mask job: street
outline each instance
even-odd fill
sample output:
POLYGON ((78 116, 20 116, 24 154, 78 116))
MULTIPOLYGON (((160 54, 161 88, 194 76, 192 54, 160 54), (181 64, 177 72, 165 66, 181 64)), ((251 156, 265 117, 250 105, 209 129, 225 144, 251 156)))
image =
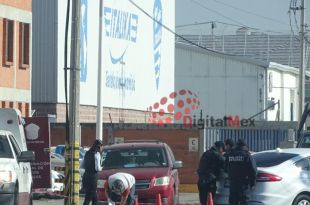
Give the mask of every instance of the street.
MULTIPOLYGON (((198 204, 199 196, 198 198, 198 193, 180 193, 179 197, 180 204, 198 204)), ((59 205, 63 204, 63 200, 61 199, 54 200, 50 199, 43 199, 43 198, 39 200, 34 200, 34 205, 59 205)), ((80 199, 80 205, 82 205, 84 200, 84 199, 82 196, 80 199)))

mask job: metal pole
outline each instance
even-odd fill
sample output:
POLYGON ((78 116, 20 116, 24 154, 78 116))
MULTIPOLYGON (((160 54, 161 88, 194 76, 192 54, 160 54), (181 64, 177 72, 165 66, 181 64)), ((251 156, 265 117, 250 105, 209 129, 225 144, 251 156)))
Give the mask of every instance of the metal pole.
POLYGON ((102 0, 100 0, 99 13, 99 38, 98 57, 98 71, 97 88, 98 92, 97 103, 96 130, 96 139, 101 139, 103 138, 102 133, 102 122, 103 124, 102 115, 103 111, 102 98, 102 88, 101 90, 102 84, 102 30, 103 20, 102 16, 103 16, 102 12, 103 8, 103 4, 102 0))
POLYGON ((80 133, 79 111, 80 101, 80 21, 81 9, 80 0, 72 0, 72 13, 71 36, 71 45, 70 62, 71 66, 70 75, 70 101, 69 108, 70 128, 71 156, 71 183, 69 184, 71 192, 70 200, 72 205, 79 205, 79 181, 80 177, 79 168, 80 167, 79 162, 80 133))
POLYGON ((301 54, 300 59, 300 63, 299 82, 299 98, 298 117, 298 121, 300 122, 304 106, 305 86, 305 77, 304 72, 305 68, 304 67, 305 63, 304 52, 304 41, 305 23, 305 11, 304 13, 305 7, 305 1, 303 0, 301 0, 301 8, 300 6, 301 11, 301 15, 300 32, 300 52, 301 54))

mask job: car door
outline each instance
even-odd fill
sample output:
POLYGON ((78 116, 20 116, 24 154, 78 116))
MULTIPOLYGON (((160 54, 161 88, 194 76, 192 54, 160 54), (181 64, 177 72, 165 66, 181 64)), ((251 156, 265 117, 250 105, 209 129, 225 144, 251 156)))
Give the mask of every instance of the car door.
POLYGON ((19 193, 23 193, 28 192, 27 187, 28 183, 27 174, 28 174, 25 163, 20 162, 19 164, 18 161, 18 157, 20 156, 21 152, 21 150, 16 141, 13 135, 9 135, 10 142, 11 142, 16 159, 17 164, 18 168, 18 172, 19 188, 19 193))
MULTIPOLYGON (((172 175, 175 181, 176 189, 176 193, 178 193, 179 187, 179 182, 178 169, 172 169, 172 175)), ((172 166, 174 166, 175 160, 174 154, 173 153, 169 146, 167 146, 168 154, 167 152, 168 156, 170 156, 172 162, 172 166)))
POLYGON ((294 174, 295 178, 296 177, 293 181, 295 181, 293 186, 296 187, 300 187, 298 188, 303 189, 303 188, 310 189, 307 187, 310 187, 310 158, 308 157, 306 157, 302 159, 297 161, 294 165, 299 169, 299 174, 294 174))

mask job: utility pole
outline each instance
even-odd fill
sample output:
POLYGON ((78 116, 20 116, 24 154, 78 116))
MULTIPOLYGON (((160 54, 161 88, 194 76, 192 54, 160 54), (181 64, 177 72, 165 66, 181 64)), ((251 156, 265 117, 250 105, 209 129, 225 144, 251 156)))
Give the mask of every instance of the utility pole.
POLYGON ((81 9, 80 0, 72 0, 72 12, 71 35, 71 40, 70 63, 70 101, 69 105, 70 137, 70 163, 69 174, 69 178, 68 182, 65 186, 69 186, 69 195, 65 201, 65 205, 79 205, 79 182, 80 178, 79 167, 80 167, 79 162, 80 133, 79 111, 80 101, 80 21, 81 9))
POLYGON ((301 9, 300 26, 300 55, 301 53, 300 59, 300 63, 299 82, 299 101, 298 114, 298 118, 299 122, 300 122, 302 114, 304 108, 305 90, 305 58, 304 51, 305 45, 304 41, 305 29, 305 1, 303 0, 301 0, 301 4, 300 11, 301 9))
POLYGON ((102 34, 103 16, 103 12, 102 14, 103 6, 103 0, 98 0, 100 1, 99 12, 99 37, 98 56, 98 70, 97 89, 98 91, 97 103, 96 130, 96 139, 101 139, 102 141, 102 122, 103 124, 102 115, 103 106, 102 103, 102 59, 102 34))
POLYGON ((212 42, 212 47, 214 51, 215 49, 215 43, 214 30, 216 26, 215 22, 211 22, 211 28, 212 42))

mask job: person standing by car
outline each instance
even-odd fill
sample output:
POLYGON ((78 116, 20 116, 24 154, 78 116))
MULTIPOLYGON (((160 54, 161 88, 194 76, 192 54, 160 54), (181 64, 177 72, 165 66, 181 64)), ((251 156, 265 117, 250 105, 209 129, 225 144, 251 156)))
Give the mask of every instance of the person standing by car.
POLYGON ((248 200, 246 193, 249 186, 251 190, 255 187, 256 177, 257 171, 256 164, 248 150, 248 149, 245 143, 241 138, 237 142, 236 146, 230 153, 228 157, 228 172, 230 183, 229 205, 248 205, 247 199, 248 200))
POLYGON ((92 146, 85 154, 84 158, 82 162, 81 167, 85 169, 85 173, 84 173, 82 181, 84 190, 85 190, 85 197, 83 205, 89 205, 90 202, 92 202, 92 205, 96 205, 98 204, 96 188, 97 189, 98 172, 102 170, 102 168, 100 164, 100 153, 103 146, 103 144, 101 140, 97 139, 92 146))
POLYGON ((208 193, 212 193, 213 198, 215 194, 217 189, 216 185, 216 181, 221 171, 224 167, 224 157, 222 156, 224 151, 225 146, 223 142, 222 141, 219 141, 215 142, 214 146, 205 152, 203 154, 200 159, 199 166, 197 171, 199 179, 197 184, 199 192, 200 204, 205 205, 207 201, 207 195, 208 193))
POLYGON ((105 186, 105 194, 107 198, 109 203, 112 202, 112 204, 116 202, 120 201, 120 205, 132 205, 134 204, 135 196, 135 178, 131 174, 120 172, 117 173, 112 175, 111 175, 105 183, 104 188, 105 186))

